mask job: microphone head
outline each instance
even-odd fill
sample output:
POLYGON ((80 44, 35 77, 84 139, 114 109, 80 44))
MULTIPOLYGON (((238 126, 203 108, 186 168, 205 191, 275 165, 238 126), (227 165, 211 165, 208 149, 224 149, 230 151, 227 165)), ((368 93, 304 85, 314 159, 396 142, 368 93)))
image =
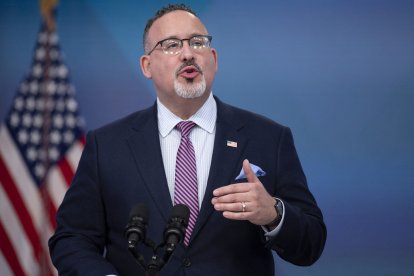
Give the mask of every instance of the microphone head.
POLYGON ((134 205, 130 212, 129 217, 130 222, 134 217, 138 217, 142 218, 143 223, 146 224, 148 221, 149 216, 147 207, 143 204, 141 203, 137 203, 139 204, 134 205))
POLYGON ((188 222, 190 214, 190 210, 186 205, 182 204, 177 204, 172 208, 170 218, 182 218, 185 225, 186 227, 188 224, 188 222))

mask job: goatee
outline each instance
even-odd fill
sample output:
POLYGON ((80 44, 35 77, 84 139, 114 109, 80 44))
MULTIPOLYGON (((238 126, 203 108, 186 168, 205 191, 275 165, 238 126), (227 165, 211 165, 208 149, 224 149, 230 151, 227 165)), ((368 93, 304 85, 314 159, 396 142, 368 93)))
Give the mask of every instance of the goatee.
POLYGON ((197 98, 203 95, 206 89, 206 82, 204 76, 202 74, 200 82, 196 82, 195 83, 193 79, 189 80, 184 84, 178 81, 178 79, 175 79, 174 84, 174 88, 177 95, 183 98, 189 99, 196 98, 197 98))

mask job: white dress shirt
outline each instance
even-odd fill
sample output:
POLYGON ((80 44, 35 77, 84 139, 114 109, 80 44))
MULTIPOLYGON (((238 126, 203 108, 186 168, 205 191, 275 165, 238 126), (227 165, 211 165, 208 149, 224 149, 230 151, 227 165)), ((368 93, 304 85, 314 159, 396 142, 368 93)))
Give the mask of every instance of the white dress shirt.
MULTIPOLYGON (((202 201, 204 197, 208 179, 214 145, 214 141, 216 130, 217 105, 211 92, 209 97, 202 107, 192 116, 188 120, 196 123, 189 136, 194 148, 195 153, 197 170, 198 190, 199 208, 201 208, 202 201)), ((169 189, 172 202, 174 202, 175 170, 177 153, 181 138, 181 132, 174 127, 183 120, 174 114, 162 104, 158 98, 157 99, 159 136, 162 156, 169 189)))
MULTIPOLYGON (((216 129, 217 107, 212 92, 209 97, 202 107, 192 116, 188 120, 196 123, 189 136, 194 148, 195 153, 197 170, 198 190, 199 210, 201 208, 207 184, 211 163, 216 129)), ((162 104, 158 98, 157 99, 159 136, 162 156, 165 171, 169 190, 172 202, 174 202, 175 173, 176 159, 177 153, 181 138, 181 133, 175 127, 182 119, 174 114, 162 104)), ((266 227, 262 226, 267 239, 273 237, 279 233, 284 221, 284 213, 281 220, 277 227, 271 231, 267 231, 266 227)), ((283 209, 284 205, 282 200, 283 209)))

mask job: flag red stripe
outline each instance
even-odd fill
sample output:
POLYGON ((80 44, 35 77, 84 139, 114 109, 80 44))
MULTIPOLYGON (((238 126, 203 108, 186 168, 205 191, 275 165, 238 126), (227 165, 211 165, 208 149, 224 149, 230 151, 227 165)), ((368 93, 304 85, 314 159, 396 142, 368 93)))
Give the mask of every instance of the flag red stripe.
POLYGON ((63 158, 60 160, 58 165, 63 176, 68 187, 69 187, 70 184, 72 180, 74 173, 72 170, 70 165, 66 158, 63 158))
POLYGON ((39 261, 42 249, 41 245, 36 229, 23 201, 16 187, 12 178, 8 172, 3 160, 0 155, 0 177, 1 183, 4 187, 4 191, 5 190, 19 217, 20 222, 23 226, 24 230, 32 245, 34 253, 35 258, 39 261))
MULTIPOLYGON (((44 191, 43 194, 43 199, 45 206, 47 209, 49 221, 51 225, 53 228, 53 230, 56 229, 56 213, 57 209, 52 200, 49 191, 44 191)), ((53 185, 53 183, 48 183, 48 185, 53 185)))
POLYGON ((82 146, 85 146, 86 142, 86 138, 84 134, 79 137, 79 142, 81 142, 82 146))
POLYGON ((0 250, 2 251, 5 258, 11 270, 13 271, 14 275, 25 275, 25 273, 22 267, 21 266, 15 251, 13 247, 1 222, 0 220, 0 250))

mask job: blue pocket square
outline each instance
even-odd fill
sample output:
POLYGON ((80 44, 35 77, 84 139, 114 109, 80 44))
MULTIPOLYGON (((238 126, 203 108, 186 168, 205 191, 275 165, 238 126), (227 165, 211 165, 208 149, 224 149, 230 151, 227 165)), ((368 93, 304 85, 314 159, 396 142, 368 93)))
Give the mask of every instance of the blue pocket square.
MULTIPOLYGON (((267 173, 258 166, 254 164, 250 163, 251 168, 257 177, 263 176, 267 175, 265 174, 267 173)), ((238 175, 235 180, 238 180, 247 178, 244 172, 243 167, 238 175)))

